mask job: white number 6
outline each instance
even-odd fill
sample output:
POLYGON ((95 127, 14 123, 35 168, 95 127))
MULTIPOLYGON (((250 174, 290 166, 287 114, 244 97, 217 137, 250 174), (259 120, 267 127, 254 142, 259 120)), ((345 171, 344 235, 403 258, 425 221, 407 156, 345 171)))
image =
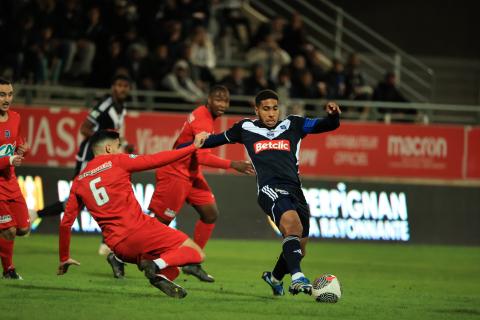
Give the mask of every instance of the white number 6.
POLYGON ((105 204, 109 201, 109 197, 104 187, 101 187, 97 188, 96 185, 97 183, 101 182, 101 176, 90 181, 89 185, 95 200, 98 206, 101 206, 105 204))

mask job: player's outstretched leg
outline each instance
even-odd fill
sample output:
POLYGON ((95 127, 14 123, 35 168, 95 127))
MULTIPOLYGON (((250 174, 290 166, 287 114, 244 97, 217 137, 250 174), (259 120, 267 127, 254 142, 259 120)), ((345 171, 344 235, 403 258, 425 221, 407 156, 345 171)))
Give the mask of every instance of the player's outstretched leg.
POLYGON ((155 262, 151 260, 141 260, 139 264, 139 269, 143 271, 145 275, 152 285, 159 289, 167 295, 174 298, 184 298, 187 294, 186 290, 172 281, 168 280, 165 276, 159 273, 159 269, 155 262))
POLYGON ((110 265, 111 266, 114 278, 123 279, 125 275, 125 270, 124 272, 125 264, 125 263, 118 258, 117 258, 113 252, 110 252, 107 257, 107 261, 110 265))
POLYGON ((283 281, 280 281, 273 277, 271 272, 267 271, 263 272, 263 273, 261 278, 269 285, 272 290, 274 296, 282 296, 285 294, 283 286, 283 281))
POLYGON ((200 264, 189 264, 191 265, 186 265, 182 267, 183 274, 192 275, 199 279, 200 281, 207 282, 215 282, 214 278, 205 271, 200 264))

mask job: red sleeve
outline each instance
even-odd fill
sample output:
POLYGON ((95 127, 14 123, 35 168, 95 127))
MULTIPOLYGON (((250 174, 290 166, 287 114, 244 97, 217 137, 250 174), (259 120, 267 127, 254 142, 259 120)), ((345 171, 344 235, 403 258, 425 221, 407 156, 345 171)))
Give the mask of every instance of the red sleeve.
POLYGON ((0 160, 0 170, 4 169, 10 166, 10 156, 4 156, 6 157, 1 157, 0 160))
POLYGON ((71 232, 71 228, 75 220, 80 212, 82 205, 78 200, 76 195, 74 191, 74 184, 72 186, 69 197, 65 208, 65 212, 60 224, 59 237, 59 254, 60 262, 63 262, 69 259, 70 255, 70 246, 71 232))
POLYGON ((129 172, 134 172, 148 170, 157 168, 168 164, 178 160, 192 153, 196 150, 195 146, 192 144, 187 147, 175 150, 159 152, 151 155, 142 155, 138 156, 134 155, 122 155, 119 159, 119 165, 123 168, 129 172))
POLYGON ((226 169, 230 168, 231 164, 231 160, 225 159, 222 158, 212 154, 209 149, 203 149, 199 151, 197 151, 197 156, 198 162, 199 164, 211 167, 217 168, 226 169))

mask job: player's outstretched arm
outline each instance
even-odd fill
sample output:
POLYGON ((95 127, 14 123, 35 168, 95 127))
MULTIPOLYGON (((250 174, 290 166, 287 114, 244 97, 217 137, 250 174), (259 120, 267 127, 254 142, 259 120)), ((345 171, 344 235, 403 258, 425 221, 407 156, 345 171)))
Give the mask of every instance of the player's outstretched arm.
POLYGON ((191 154, 203 145, 208 134, 209 133, 203 132, 196 135, 194 142, 187 147, 181 149, 165 151, 162 151, 154 154, 137 156, 131 155, 130 156, 126 155, 120 158, 119 162, 120 166, 129 172, 133 172, 142 171, 153 169, 169 164, 191 154))
POLYGON ((310 119, 306 118, 302 129, 305 134, 314 133, 321 133, 331 131, 337 129, 340 125, 340 117, 341 111, 339 106, 334 102, 329 102, 324 106, 328 116, 323 118, 318 118, 310 119))
POLYGON ((61 275, 67 272, 69 265, 74 264, 80 265, 74 260, 70 258, 70 250, 71 232, 71 228, 80 211, 83 206, 83 204, 78 200, 74 190, 75 190, 75 181, 72 186, 68 200, 66 204, 64 215, 62 219, 60 224, 59 235, 59 256, 60 264, 56 274, 61 275))
POLYGON ((21 165, 23 160, 24 160, 23 156, 17 155, 12 155, 14 156, 9 156, 0 158, 0 170, 3 169, 4 169, 9 166, 19 166, 21 165))

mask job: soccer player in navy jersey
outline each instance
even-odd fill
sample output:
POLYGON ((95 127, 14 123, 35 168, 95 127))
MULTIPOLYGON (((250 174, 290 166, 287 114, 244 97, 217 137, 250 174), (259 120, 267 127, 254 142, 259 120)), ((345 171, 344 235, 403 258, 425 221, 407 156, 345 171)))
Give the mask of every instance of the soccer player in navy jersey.
POLYGON ((274 295, 285 295, 282 280, 287 273, 291 274, 292 281, 288 291, 293 294, 303 293, 311 294, 312 286, 301 270, 300 263, 304 256, 309 232, 309 208, 302 191, 298 165, 299 161, 299 152, 301 140, 309 134, 316 134, 334 130, 340 126, 339 116, 341 112, 339 106, 333 102, 329 102, 324 106, 328 116, 321 118, 306 118, 298 116, 289 116, 283 120, 279 120, 278 96, 273 90, 263 90, 255 97, 255 111, 257 116, 255 120, 245 119, 238 122, 226 131, 220 134, 209 136, 202 148, 210 148, 229 143, 240 143, 244 145, 250 157, 257 175, 258 203, 265 213, 272 219, 283 235, 282 251, 273 270, 264 272, 262 278, 272 289, 274 295))

